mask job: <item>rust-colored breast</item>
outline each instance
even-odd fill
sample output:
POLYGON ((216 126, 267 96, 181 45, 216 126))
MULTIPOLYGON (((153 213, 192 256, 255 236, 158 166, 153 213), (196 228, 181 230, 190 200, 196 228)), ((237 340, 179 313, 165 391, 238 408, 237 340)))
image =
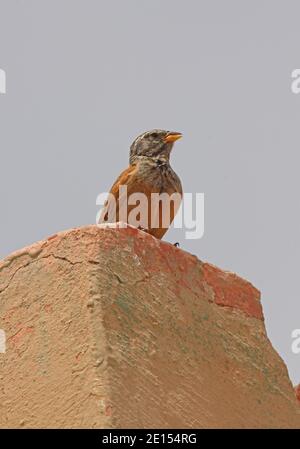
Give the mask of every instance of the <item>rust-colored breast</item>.
POLYGON ((152 163, 146 164, 138 164, 129 166, 125 171, 123 171, 111 188, 110 193, 115 197, 115 205, 109 197, 99 221, 101 223, 108 221, 112 222, 125 221, 134 226, 138 226, 160 240, 166 232, 173 221, 180 204, 182 195, 182 190, 180 180, 170 167, 170 171, 167 169, 162 170, 152 163), (127 186, 127 195, 120 191, 120 186, 127 186), (172 200, 169 202, 169 195, 173 195, 172 200), (113 209, 115 209, 115 214, 111 214, 113 209))

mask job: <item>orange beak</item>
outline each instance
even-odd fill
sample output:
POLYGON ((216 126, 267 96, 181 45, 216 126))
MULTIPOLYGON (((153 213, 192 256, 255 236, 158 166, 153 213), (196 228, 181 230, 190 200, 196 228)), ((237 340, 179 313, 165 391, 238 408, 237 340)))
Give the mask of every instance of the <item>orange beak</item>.
POLYGON ((166 143, 172 143, 176 141, 182 137, 182 134, 177 132, 172 132, 168 133, 164 140, 165 140, 166 143))

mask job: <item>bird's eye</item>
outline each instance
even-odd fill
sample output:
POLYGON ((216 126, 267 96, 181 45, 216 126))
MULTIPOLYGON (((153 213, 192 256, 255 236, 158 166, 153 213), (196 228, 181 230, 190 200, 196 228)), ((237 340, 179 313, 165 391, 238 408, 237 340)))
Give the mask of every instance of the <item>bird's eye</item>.
POLYGON ((151 137, 154 139, 157 139, 158 137, 158 133, 152 133, 151 137))

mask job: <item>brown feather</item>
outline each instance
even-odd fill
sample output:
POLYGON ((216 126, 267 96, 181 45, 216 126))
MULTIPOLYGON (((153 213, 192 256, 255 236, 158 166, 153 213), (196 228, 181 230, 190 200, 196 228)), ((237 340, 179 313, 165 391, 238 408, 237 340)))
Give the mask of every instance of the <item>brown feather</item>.
POLYGON ((109 197, 102 212, 99 223, 107 222, 108 219, 112 219, 112 222, 125 221, 132 225, 136 225, 140 218, 144 217, 147 222, 141 222, 141 228, 160 240, 166 232, 173 221, 180 205, 182 194, 182 188, 180 180, 169 164, 169 157, 173 144, 165 141, 165 137, 173 135, 178 136, 178 133, 171 133, 161 130, 154 130, 151 132, 147 132, 137 138, 131 146, 130 159, 131 165, 117 178, 110 191, 116 201, 114 201, 109 197), (178 193, 179 202, 170 202, 170 208, 163 210, 162 202, 156 203, 156 208, 151 202, 151 194, 162 194, 163 193, 170 195, 178 193), (131 195, 136 193, 144 194, 148 201, 145 205, 141 202, 132 204, 128 204, 131 195), (119 190, 120 186, 127 186, 127 196, 120 194, 119 190), (127 207, 127 212, 123 218, 121 211, 125 204, 127 207), (155 228, 155 218, 158 224, 155 228), (113 210, 116 204, 116 211, 113 210), (145 206, 146 210, 142 208, 145 206), (134 219, 136 215, 137 220, 134 219))

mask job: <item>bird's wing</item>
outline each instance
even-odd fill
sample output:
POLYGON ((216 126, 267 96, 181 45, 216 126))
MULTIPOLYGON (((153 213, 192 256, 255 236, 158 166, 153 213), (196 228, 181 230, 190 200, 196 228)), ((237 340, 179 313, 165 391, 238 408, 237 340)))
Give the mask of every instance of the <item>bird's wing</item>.
POLYGON ((135 182, 135 176, 137 169, 136 165, 132 165, 122 172, 117 179, 113 185, 110 190, 110 195, 105 203, 99 220, 99 224, 107 222, 116 222, 120 220, 119 214, 119 210, 125 205, 127 205, 127 198, 130 193, 131 188, 135 182), (120 188, 122 186, 127 186, 127 196, 124 189, 120 188))

